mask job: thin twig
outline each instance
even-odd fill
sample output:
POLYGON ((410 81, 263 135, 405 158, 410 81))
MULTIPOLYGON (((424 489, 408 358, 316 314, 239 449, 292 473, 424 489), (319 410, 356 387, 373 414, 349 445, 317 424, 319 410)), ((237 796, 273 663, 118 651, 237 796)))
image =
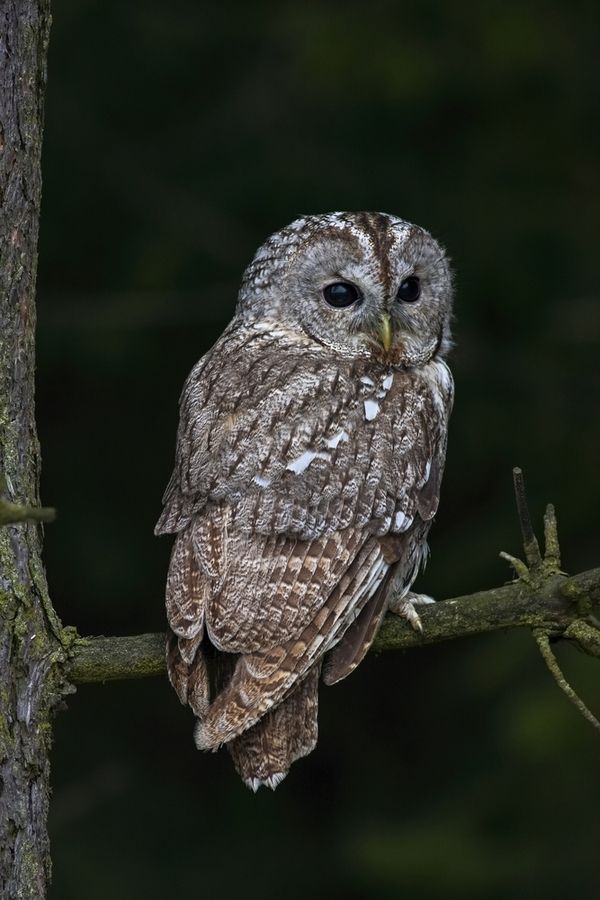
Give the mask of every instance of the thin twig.
POLYGON ((566 680, 550 645, 548 634, 544 629, 534 629, 533 633, 542 656, 549 670, 559 687, 566 695, 586 720, 596 729, 600 731, 600 723, 566 680))
POLYGON ((551 563, 556 570, 559 571, 561 562, 560 555, 560 549, 557 526, 557 520, 554 505, 548 503, 544 517, 545 560, 551 563))
POLYGON ((500 551, 499 557, 507 561, 513 568, 518 580, 522 580, 525 584, 529 584, 530 580, 529 574, 529 570, 526 564, 521 560, 504 551, 500 551))
POLYGON ((532 526, 525 490, 523 472, 519 467, 513 467, 513 482, 517 508, 523 541, 524 551, 529 567, 536 567, 540 565, 542 561, 539 545, 532 526))

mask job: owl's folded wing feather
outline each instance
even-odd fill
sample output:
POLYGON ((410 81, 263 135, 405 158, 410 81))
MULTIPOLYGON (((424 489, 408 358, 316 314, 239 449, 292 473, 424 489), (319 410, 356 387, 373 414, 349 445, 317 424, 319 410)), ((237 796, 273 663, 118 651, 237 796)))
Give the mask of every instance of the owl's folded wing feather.
POLYGON ((213 749, 231 740, 256 723, 265 713, 282 700, 307 674, 312 667, 336 642, 358 615, 366 602, 382 581, 388 568, 376 540, 369 538, 364 543, 336 585, 322 603, 315 604, 312 616, 302 629, 289 638, 258 652, 249 653, 240 656, 230 682, 218 695, 198 724, 195 736, 197 747, 204 749, 213 749))
POLYGON ((173 635, 169 642, 167 659, 170 678, 182 702, 188 702, 204 723, 197 739, 205 747, 227 742, 259 720, 265 712, 281 701, 348 629, 381 582, 389 568, 379 541, 365 531, 352 528, 310 541, 229 532, 230 510, 211 507, 212 513, 202 516, 177 536, 170 564, 177 570, 168 579, 167 611, 173 635), (240 656, 230 683, 209 707, 209 677, 204 650, 200 644, 203 626, 216 649, 240 656))

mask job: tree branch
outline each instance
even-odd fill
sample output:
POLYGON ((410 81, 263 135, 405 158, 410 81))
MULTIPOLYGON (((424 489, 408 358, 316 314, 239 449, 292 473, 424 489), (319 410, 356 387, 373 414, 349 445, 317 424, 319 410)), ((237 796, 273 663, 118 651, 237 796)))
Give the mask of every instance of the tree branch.
MULTIPOLYGON (((405 620, 389 614, 374 643, 373 651, 401 650, 514 627, 542 628, 554 637, 563 636, 592 655, 600 657, 600 631, 580 617, 579 605, 584 598, 591 605, 600 602, 600 567, 571 577, 556 574, 548 576, 534 591, 519 581, 493 589, 450 599, 418 608, 423 627, 423 636, 414 631, 405 620), (579 632, 583 624, 585 637, 579 632)), ((77 684, 143 677, 161 674, 165 671, 165 635, 160 633, 133 636, 93 637, 79 639, 74 642, 67 672, 71 681, 77 684)))
POLYGON ((76 639, 72 648, 72 656, 68 664, 67 675, 72 682, 76 684, 140 678, 162 674, 166 671, 165 652, 165 643, 166 637, 163 632, 130 636, 106 637, 102 636, 76 639))
POLYGON ((5 499, 2 495, 6 486, 6 482, 4 478, 0 477, 0 527, 10 524, 14 524, 27 521, 51 522, 55 520, 56 512, 54 508, 46 507, 31 506, 26 504, 17 504, 5 499))
POLYGON ((559 687, 582 715, 595 729, 600 731, 600 723, 585 704, 579 697, 567 681, 562 672, 551 647, 549 638, 547 632, 535 628, 533 633, 539 648, 541 654, 549 670, 559 687))

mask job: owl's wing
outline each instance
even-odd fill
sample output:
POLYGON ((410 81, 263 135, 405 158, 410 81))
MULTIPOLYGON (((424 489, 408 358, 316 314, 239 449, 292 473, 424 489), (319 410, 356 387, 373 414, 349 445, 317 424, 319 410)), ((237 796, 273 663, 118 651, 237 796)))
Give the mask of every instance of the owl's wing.
MULTIPOLYGON (((197 746, 202 749, 213 749, 233 739, 252 726, 267 712, 288 696, 297 683, 301 682, 322 657, 341 637, 381 582, 388 567, 375 538, 354 540, 360 548, 353 558, 344 545, 345 536, 340 536, 341 568, 346 567, 338 582, 328 594, 323 593, 315 602, 305 625, 274 645, 263 643, 263 649, 241 655, 238 660, 231 680, 217 696, 197 725, 195 736, 197 746)), ((263 624, 268 622, 269 616, 277 611, 277 597, 270 593, 268 584, 261 592, 260 601, 272 601, 263 612, 263 624)), ((302 576, 298 581, 301 592, 302 576)))

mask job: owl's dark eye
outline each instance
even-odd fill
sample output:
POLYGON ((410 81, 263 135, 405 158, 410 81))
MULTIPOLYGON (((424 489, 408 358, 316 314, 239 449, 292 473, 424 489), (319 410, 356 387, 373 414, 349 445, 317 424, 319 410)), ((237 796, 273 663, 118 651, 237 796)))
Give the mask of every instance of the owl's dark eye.
POLYGON ((360 297, 360 292, 356 286, 347 282, 337 282, 327 285, 323 290, 324 298, 329 305, 338 308, 348 307, 357 301, 360 297))
POLYGON ((397 299, 406 302, 415 302, 419 298, 421 290, 420 285, 420 279, 416 276, 410 276, 405 279, 401 283, 397 293, 397 299))

